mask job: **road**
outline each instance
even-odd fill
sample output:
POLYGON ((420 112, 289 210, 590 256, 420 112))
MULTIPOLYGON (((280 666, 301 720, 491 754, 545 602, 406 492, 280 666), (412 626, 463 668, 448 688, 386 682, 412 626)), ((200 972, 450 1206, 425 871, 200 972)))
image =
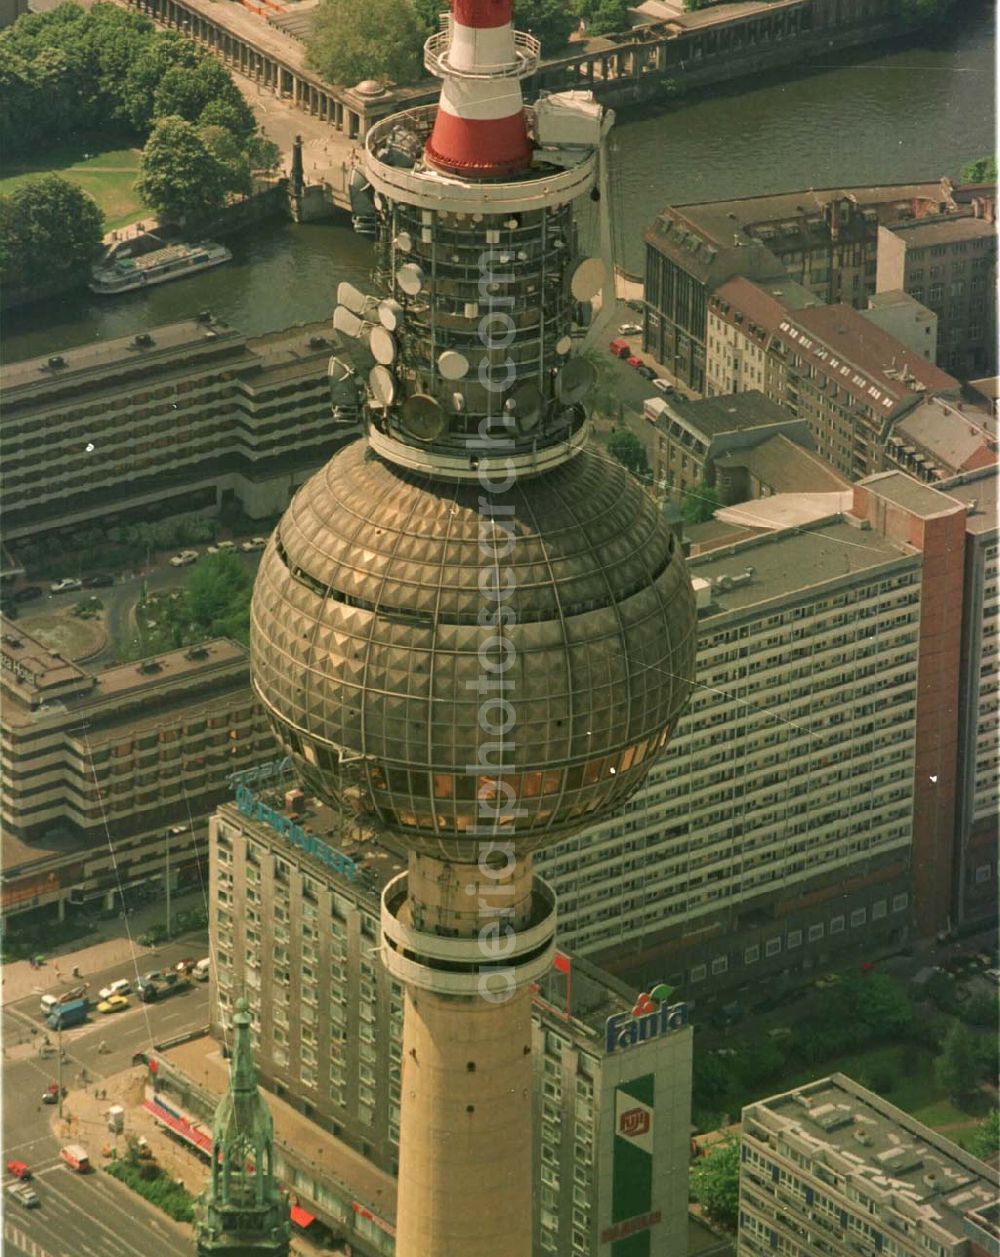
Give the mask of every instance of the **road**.
MULTIPOLYGON (((58 1157, 60 1142, 50 1131, 53 1108, 41 1104, 42 1091, 58 1077, 56 1056, 40 1057, 37 1047, 44 1031, 36 994, 4 1008, 3 1134, 4 1160, 22 1159, 33 1169, 33 1182, 42 1204, 28 1211, 5 1196, 3 1251, 34 1257, 173 1257, 191 1247, 188 1233, 98 1168, 89 1175, 75 1175, 58 1157)), ((93 1013, 88 1024, 63 1032, 63 1083, 74 1087, 85 1069, 90 1087, 130 1065, 134 1053, 157 1042, 203 1026, 208 1020, 208 983, 195 983, 188 991, 147 1006, 135 1000, 126 1012, 103 1016, 93 1013), (103 1054, 97 1050, 102 1038, 111 1050, 103 1054)), ((202 956, 207 949, 204 935, 189 936, 162 946, 155 957, 145 957, 147 967, 165 968, 186 957, 202 956)), ((71 1138, 96 1154, 107 1133, 95 1125, 95 1129, 74 1130, 71 1138)), ((135 977, 120 965, 87 976, 92 992, 118 977, 135 977)), ((5 1173, 4 1186, 14 1179, 5 1173)))

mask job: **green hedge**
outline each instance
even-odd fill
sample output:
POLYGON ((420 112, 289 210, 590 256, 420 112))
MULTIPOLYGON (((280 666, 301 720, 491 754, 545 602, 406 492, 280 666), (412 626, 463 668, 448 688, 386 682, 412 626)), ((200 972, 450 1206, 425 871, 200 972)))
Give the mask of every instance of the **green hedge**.
POLYGON ((164 1212, 175 1221, 188 1222, 193 1220, 193 1198, 186 1188, 168 1176, 156 1164, 135 1162, 125 1158, 108 1163, 107 1172, 164 1212))

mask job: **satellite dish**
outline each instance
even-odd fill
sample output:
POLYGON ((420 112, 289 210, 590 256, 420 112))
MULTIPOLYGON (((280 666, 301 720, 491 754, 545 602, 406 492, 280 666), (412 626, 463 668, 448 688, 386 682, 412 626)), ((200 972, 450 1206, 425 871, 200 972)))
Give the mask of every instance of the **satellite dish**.
POLYGON ((364 312, 366 301, 366 296, 347 281, 339 283, 337 291, 337 302, 359 316, 364 312))
POLYGON ((412 437, 423 442, 431 442, 445 431, 447 424, 447 419, 439 403, 432 397, 426 394, 417 393, 407 398, 401 408, 400 415, 401 423, 405 432, 412 437))
POLYGON ((606 270, 603 262, 600 258, 592 257, 583 260, 574 271, 571 281, 571 291, 574 298, 578 301, 585 301, 590 299, 600 291, 604 284, 606 276, 606 270))
POLYGON ((592 363, 584 358, 573 358, 559 369, 556 378, 556 390, 559 400, 566 404, 573 404, 583 400, 593 387, 596 381, 596 370, 592 363))
POLYGON ((422 269, 416 263, 405 263, 396 271, 396 280, 399 287, 405 294, 412 296, 418 295, 424 286, 425 277, 422 269))
POLYGON ((572 347, 572 341, 571 337, 567 335, 560 338, 555 345, 555 351, 557 355, 564 356, 568 354, 572 347))
POLYGON ((328 366, 328 377, 332 383, 340 383, 354 375, 354 371, 353 367, 342 359, 334 356, 329 359, 328 366))
POLYGON ((372 405, 381 409, 386 409, 392 405, 396 395, 396 380, 386 366, 377 365, 369 371, 368 382, 368 388, 372 405))
POLYGON ((369 348, 377 363, 384 365, 389 365, 394 361, 397 353, 395 338, 383 326, 379 325, 372 328, 369 339, 369 348))
POLYGON ((397 250, 403 253, 408 253, 412 250, 413 244, 412 239, 409 233, 403 231, 398 233, 393 242, 397 250))
POLYGON ((470 364, 466 356, 458 351, 446 350, 439 355, 437 363, 441 376, 448 380, 461 380, 468 374, 470 364))
POLYGON ((523 434, 533 430, 541 420, 544 410, 544 400, 541 392, 536 385, 530 382, 524 382, 515 389, 508 399, 507 404, 512 410, 518 432, 523 434))
POLYGON ((399 303, 390 298, 379 302, 377 309, 377 316, 381 326, 391 332, 396 330, 402 321, 404 312, 399 303))
POLYGON ((333 316, 333 325, 334 329, 351 338, 357 338, 360 334, 364 325, 362 320, 344 305, 340 305, 335 308, 333 316))

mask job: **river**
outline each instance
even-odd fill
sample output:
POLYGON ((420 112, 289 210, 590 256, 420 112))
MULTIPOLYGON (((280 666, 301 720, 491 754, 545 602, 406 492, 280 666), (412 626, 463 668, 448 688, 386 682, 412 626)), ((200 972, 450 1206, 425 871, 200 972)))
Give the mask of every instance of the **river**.
MULTIPOLYGON (((613 135, 612 190, 617 258, 633 271, 642 267, 642 230, 667 203, 746 196, 786 189, 925 180, 956 174, 963 161, 994 151, 995 14, 991 0, 962 0, 951 28, 931 40, 866 55, 865 49, 835 58, 837 63, 726 84, 670 107, 622 110, 613 135)), ((8 360, 61 350, 94 339, 125 335, 188 316, 205 307, 251 335, 329 317, 338 281, 366 282, 371 246, 343 224, 299 226, 273 221, 228 242, 235 253, 234 262, 184 281, 114 298, 98 298, 83 292, 7 314, 4 330, 4 355, 8 360)))

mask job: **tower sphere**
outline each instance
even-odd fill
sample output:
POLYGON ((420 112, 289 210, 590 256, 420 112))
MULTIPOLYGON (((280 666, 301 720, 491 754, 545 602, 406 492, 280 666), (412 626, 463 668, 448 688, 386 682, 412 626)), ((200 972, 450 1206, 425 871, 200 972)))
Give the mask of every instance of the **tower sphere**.
POLYGON ((447 483, 385 460, 360 439, 342 449, 298 491, 263 553, 251 604, 252 681, 280 742, 316 795, 369 814, 419 852, 458 862, 475 862, 483 834, 494 829, 525 854, 598 819, 622 803, 642 781, 687 701, 694 669, 696 616, 686 565, 659 508, 625 469, 590 447, 553 469, 487 491, 476 482, 447 483))

